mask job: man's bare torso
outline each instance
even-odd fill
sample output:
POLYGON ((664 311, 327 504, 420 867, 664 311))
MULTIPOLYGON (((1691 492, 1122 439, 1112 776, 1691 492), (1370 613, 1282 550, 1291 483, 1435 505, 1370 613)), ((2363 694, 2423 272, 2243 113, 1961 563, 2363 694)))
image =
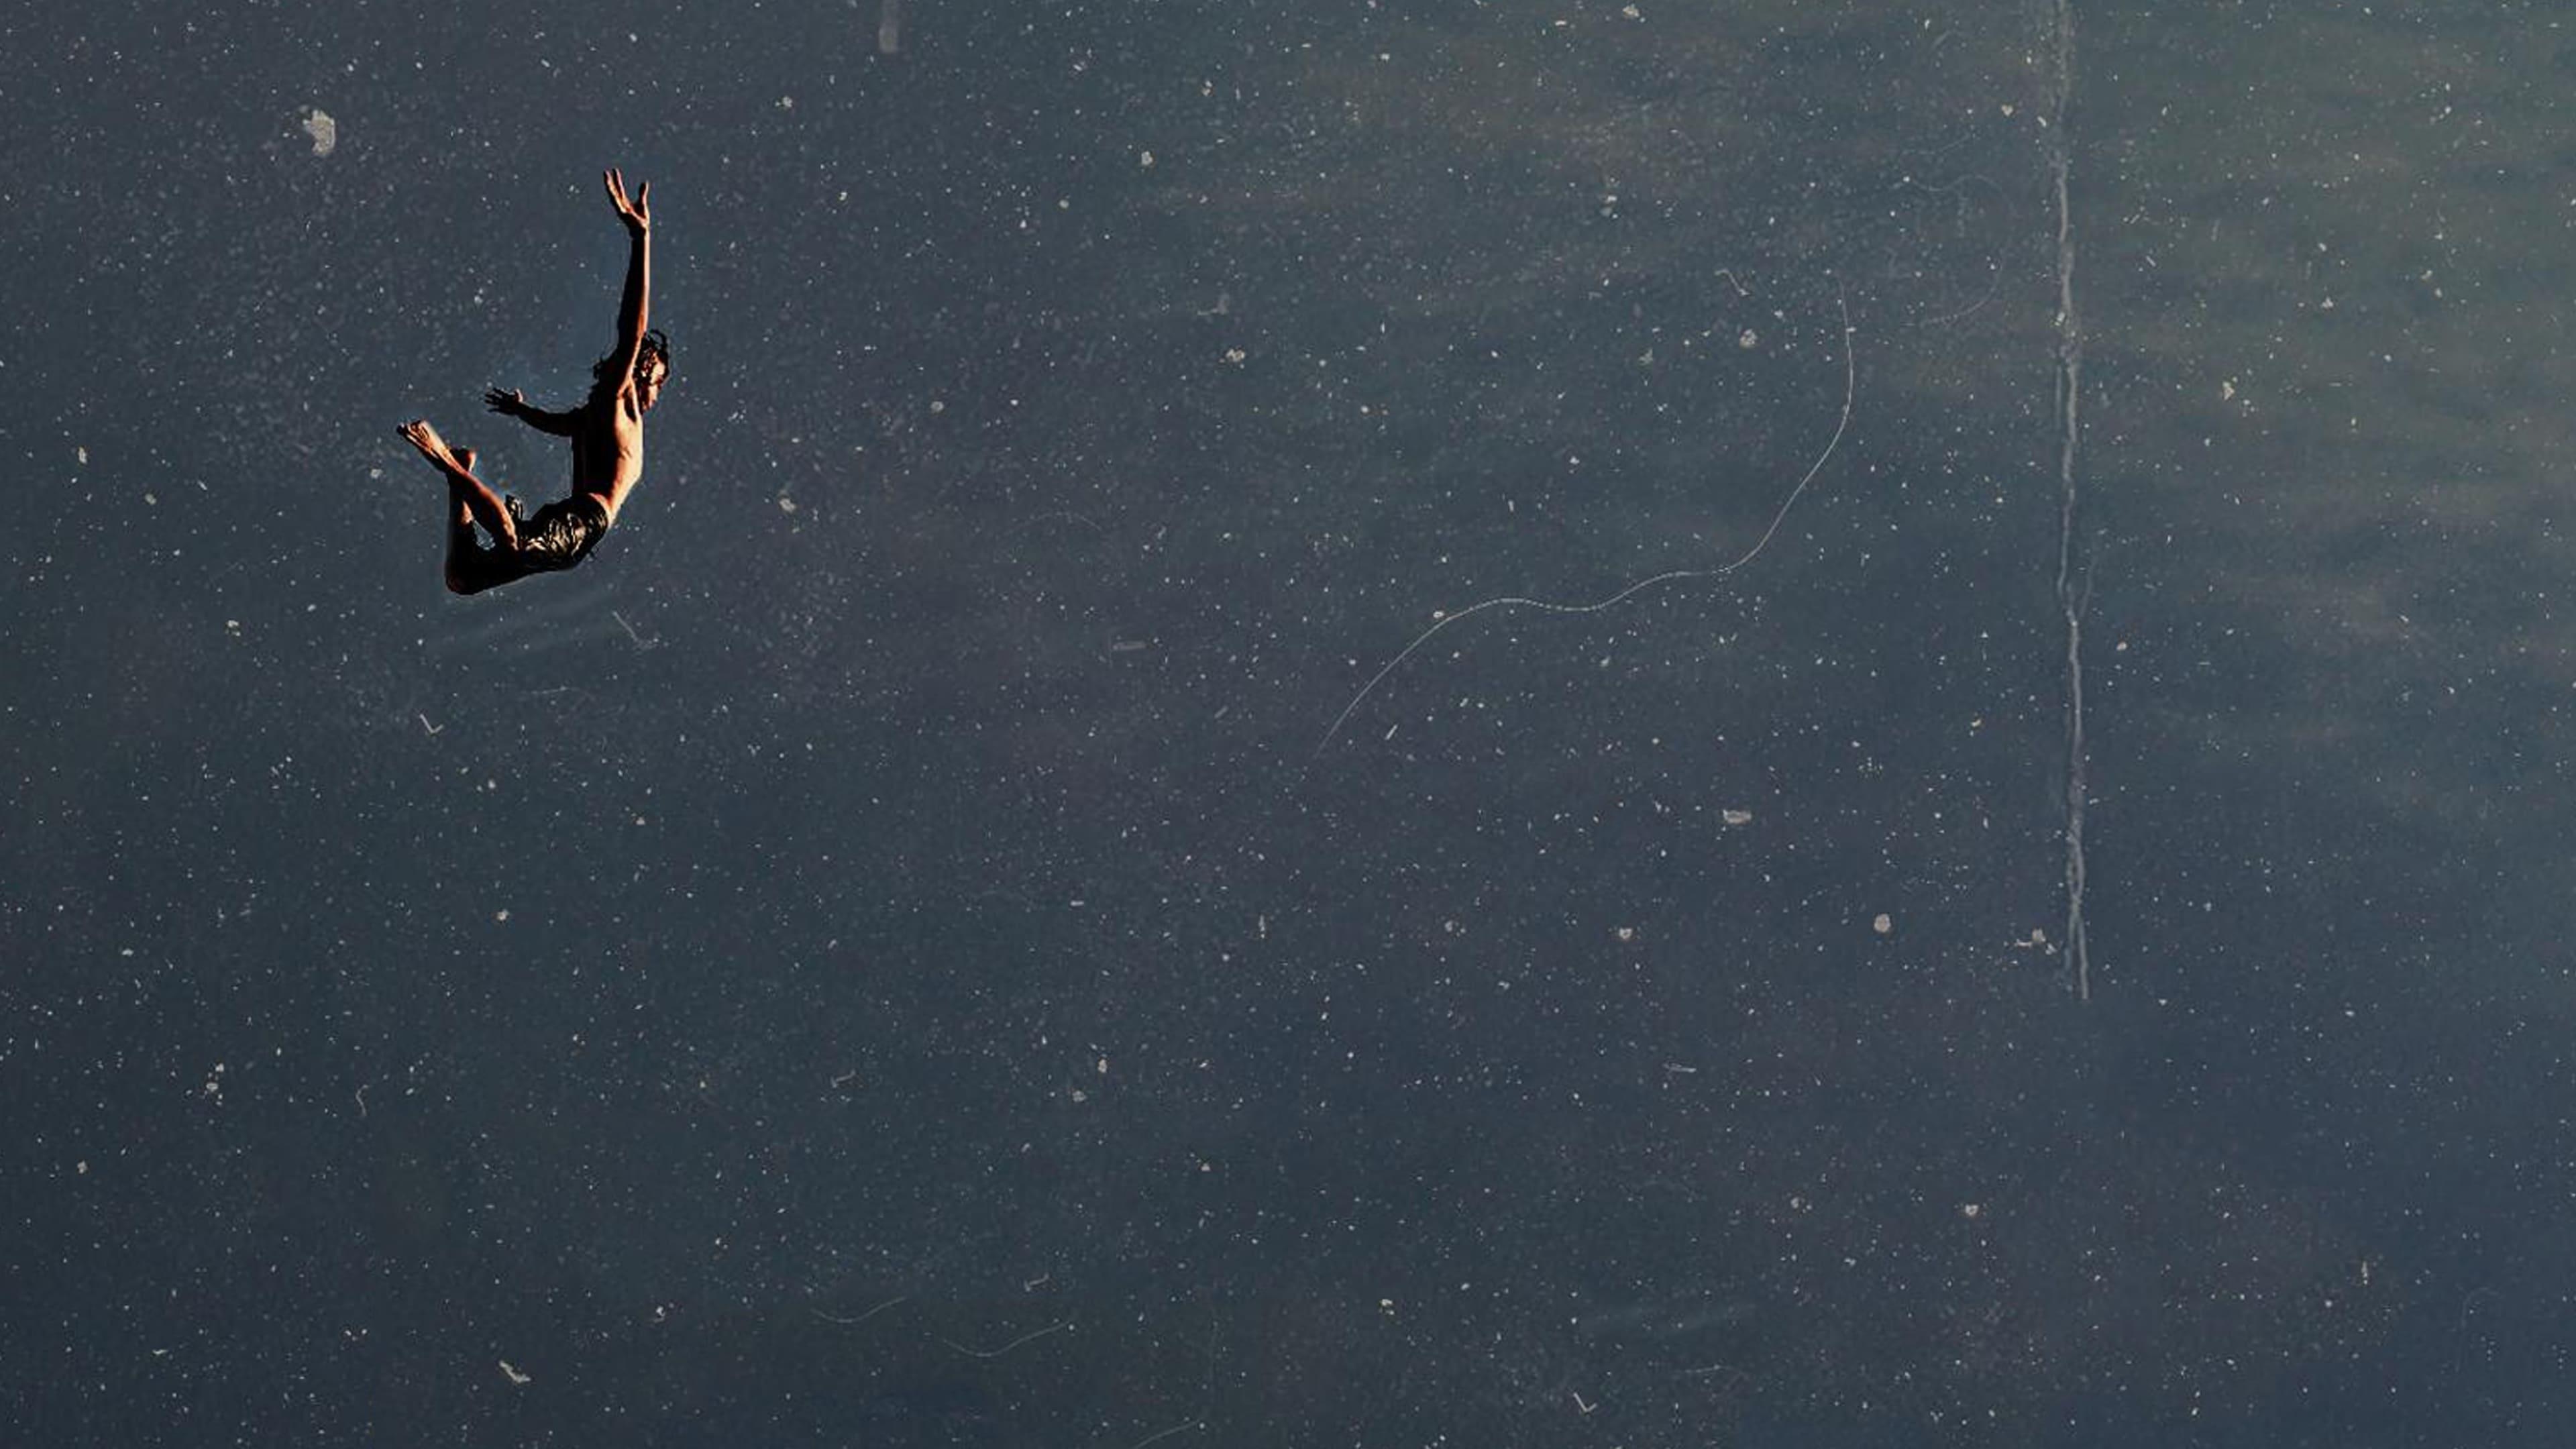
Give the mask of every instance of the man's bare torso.
POLYGON ((614 522, 626 497, 642 474, 644 453, 642 413, 631 376, 612 393, 600 388, 580 409, 571 439, 573 457, 571 492, 595 497, 614 522))

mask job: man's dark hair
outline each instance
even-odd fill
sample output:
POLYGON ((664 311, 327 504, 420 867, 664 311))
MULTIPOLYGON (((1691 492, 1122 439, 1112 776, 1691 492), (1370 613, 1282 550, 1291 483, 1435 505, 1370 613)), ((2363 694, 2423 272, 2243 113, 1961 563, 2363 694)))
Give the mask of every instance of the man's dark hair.
MULTIPOLYGON (((657 362, 666 376, 670 369, 670 349, 668 340, 659 329, 650 329, 644 334, 635 365, 638 378, 644 375, 648 362, 657 362)), ((601 358, 593 367, 594 383, 606 385, 622 381, 612 376, 613 356, 601 358)))

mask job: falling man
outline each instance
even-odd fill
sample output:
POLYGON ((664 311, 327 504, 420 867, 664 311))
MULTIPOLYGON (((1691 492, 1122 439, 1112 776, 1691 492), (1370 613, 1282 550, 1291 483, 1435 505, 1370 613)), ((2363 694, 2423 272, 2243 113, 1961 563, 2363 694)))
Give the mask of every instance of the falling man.
POLYGON ((490 389, 485 398, 490 409, 571 442, 572 468, 569 497, 524 516, 516 497, 503 498, 474 474, 475 450, 450 447, 425 419, 403 424, 398 433, 447 479, 450 494, 445 585, 457 594, 473 594, 535 574, 570 569, 581 562, 613 524, 643 469, 643 416, 656 402, 669 376, 668 340, 648 326, 650 280, 649 182, 629 200, 618 169, 605 172, 606 190, 631 243, 613 350, 594 365, 592 391, 579 407, 558 413, 531 406, 517 390, 490 389), (493 539, 490 547, 477 543, 476 525, 493 539))

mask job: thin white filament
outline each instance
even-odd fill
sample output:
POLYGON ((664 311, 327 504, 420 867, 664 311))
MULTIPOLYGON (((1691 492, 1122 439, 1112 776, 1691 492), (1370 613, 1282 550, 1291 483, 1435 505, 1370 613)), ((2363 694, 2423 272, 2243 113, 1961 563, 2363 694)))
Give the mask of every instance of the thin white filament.
POLYGON ((1856 372, 1847 297, 1838 295, 1845 349, 1846 394, 1835 430, 1815 460, 1778 506, 1757 541, 1739 557, 1717 568, 1668 570, 1635 581, 1597 602, 1573 604, 1516 596, 1490 598, 1441 616, 1378 669, 1335 717, 1314 750, 1319 757, 1365 700, 1404 662, 1443 630, 1468 618, 1494 609, 1521 608, 1556 614, 1579 615, 1604 611, 1647 589, 1676 581, 1723 578, 1747 566, 1767 548, 1795 504, 1825 467, 1848 428, 1856 395, 1856 372))

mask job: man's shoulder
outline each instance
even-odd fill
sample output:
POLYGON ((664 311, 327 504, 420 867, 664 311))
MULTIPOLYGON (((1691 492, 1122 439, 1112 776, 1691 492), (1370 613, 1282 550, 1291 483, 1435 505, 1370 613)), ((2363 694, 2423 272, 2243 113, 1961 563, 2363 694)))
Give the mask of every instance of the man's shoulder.
POLYGON ((582 405, 583 412, 594 412, 608 419, 640 419, 641 411, 636 399, 632 377, 614 382, 604 380, 595 384, 582 405))

